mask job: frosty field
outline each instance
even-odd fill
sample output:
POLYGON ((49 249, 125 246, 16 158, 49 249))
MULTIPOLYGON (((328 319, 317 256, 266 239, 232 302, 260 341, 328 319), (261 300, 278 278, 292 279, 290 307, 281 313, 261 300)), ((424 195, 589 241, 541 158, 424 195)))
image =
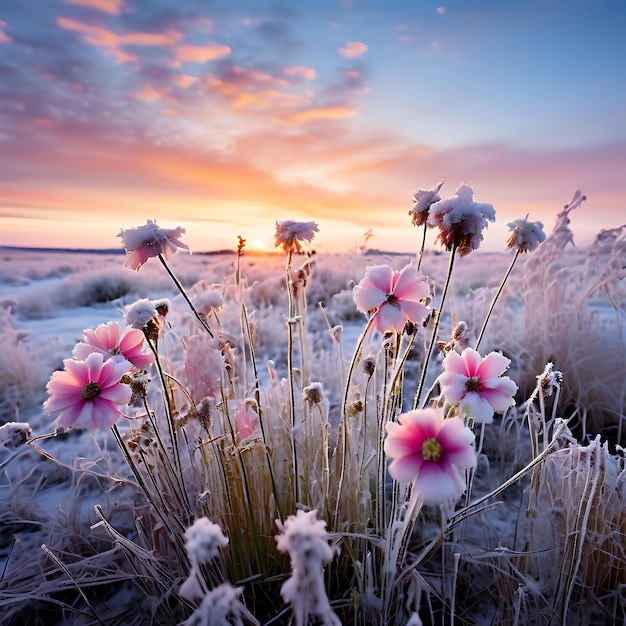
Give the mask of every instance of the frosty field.
MULTIPOLYGON (((0 623, 5 624, 567 624, 621 624, 626 614, 626 522, 624 470, 626 375, 625 310, 626 240, 621 228, 601 233, 590 247, 574 247, 556 231, 535 251, 520 253, 480 340, 479 333, 516 250, 457 256, 435 245, 425 251, 414 279, 428 297, 405 298, 399 288, 401 270, 414 273, 421 236, 414 230, 416 255, 384 253, 313 254, 314 243, 286 253, 171 254, 166 264, 185 292, 183 296, 160 261, 152 257, 136 272, 124 266, 125 254, 0 249, 0 423, 28 423, 27 436, 4 426, 0 448, 0 623), (142 329, 152 364, 125 375, 134 393, 114 428, 63 428, 53 437, 56 413, 42 410, 52 372, 60 372, 87 330, 115 321, 125 329, 129 311, 141 299, 151 303, 167 300, 167 314, 155 313, 142 329), (391 442, 414 414, 423 428, 435 412, 468 437, 467 465, 453 460, 430 485, 423 464, 410 481, 388 473, 389 461, 400 457, 391 442), (503 393, 503 378, 514 380, 514 401, 502 408, 452 401, 453 358, 468 360, 471 348, 504 367, 487 377, 503 393), (394 282, 383 303, 358 308, 372 266, 386 267, 394 282), (407 323, 386 324, 382 313, 407 315, 407 323), (436 503, 430 490, 451 489, 454 496, 436 503), (451 256, 455 264, 442 305, 451 256), (413 320, 417 300, 425 315, 413 320)), ((420 444, 424 463, 446 457, 446 440, 434 431, 420 444)), ((467 393, 488 394, 468 373, 467 393)))

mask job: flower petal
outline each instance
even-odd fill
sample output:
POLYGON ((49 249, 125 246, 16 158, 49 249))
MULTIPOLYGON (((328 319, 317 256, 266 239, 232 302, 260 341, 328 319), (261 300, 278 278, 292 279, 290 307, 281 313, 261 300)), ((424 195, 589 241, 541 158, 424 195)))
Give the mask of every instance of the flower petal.
POLYGON ((413 487, 419 492, 423 499, 425 504, 439 504, 458 499, 462 494, 465 489, 465 484, 456 468, 451 465, 429 462, 423 463, 423 465, 413 487))
POLYGON ((508 358, 497 352, 491 352, 481 360, 482 361, 478 367, 476 373, 483 381, 501 376, 509 366, 511 362, 508 358))
POLYGON ((469 417, 473 418, 476 422, 488 424, 493 421, 494 412, 493 408, 486 398, 484 398, 482 394, 474 392, 466 393, 459 406, 464 413, 469 417))

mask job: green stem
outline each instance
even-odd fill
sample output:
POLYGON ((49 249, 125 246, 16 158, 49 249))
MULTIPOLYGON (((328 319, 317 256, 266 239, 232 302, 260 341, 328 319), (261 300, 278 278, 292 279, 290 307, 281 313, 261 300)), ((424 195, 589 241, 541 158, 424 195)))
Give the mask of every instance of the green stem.
POLYGON ((172 271, 169 267, 164 257, 160 253, 158 257, 164 267, 178 289, 186 301, 196 318, 207 332, 212 339, 214 336, 207 323, 194 306, 185 291, 183 287, 172 271))
POLYGON ((439 310, 436 316, 432 335, 423 366, 418 386, 413 405, 413 410, 418 408, 425 381, 429 363, 434 345, 436 342, 439 325, 442 315, 443 307, 447 294, 450 283, 457 248, 457 244, 454 244, 451 250, 447 274, 442 294, 439 310))
POLYGON ((487 314, 475 345, 475 350, 477 350, 483 337, 487 325, 491 315, 509 277, 520 254, 521 251, 519 247, 500 285, 498 290, 491 303, 487 314))

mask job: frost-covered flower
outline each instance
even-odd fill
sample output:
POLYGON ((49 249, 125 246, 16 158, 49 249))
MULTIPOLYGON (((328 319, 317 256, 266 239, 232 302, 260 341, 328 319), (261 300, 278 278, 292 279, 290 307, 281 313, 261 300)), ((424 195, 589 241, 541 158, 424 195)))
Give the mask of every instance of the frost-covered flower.
POLYGON ((3 446, 7 448, 16 448, 26 443, 32 436, 32 430, 29 424, 24 422, 8 422, 0 426, 0 446, 3 446))
POLYGON ((281 247, 285 253, 291 253, 302 249, 301 241, 305 241, 311 242, 315 235, 319 230, 318 226, 315 221, 305 222, 301 222, 293 220, 276 221, 275 243, 275 247, 281 247))
POLYGON ((413 199, 414 207, 409 210, 409 214, 412 218, 413 225, 420 226, 427 223, 431 205, 441 200, 441 198, 438 193, 444 182, 439 182, 433 189, 429 190, 418 189, 414 192, 413 199))
POLYGON ((437 239, 449 252, 455 245, 460 256, 466 255, 473 250, 477 249, 483 239, 482 230, 488 226, 488 221, 495 222, 495 210, 491 204, 477 203, 473 201, 473 189, 468 185, 462 185, 456 190, 455 197, 437 202, 430 207, 428 222, 430 226, 439 228, 437 239))
POLYGON ((303 389, 304 400, 312 404, 320 404, 324 400, 325 396, 322 383, 320 382, 313 382, 303 389))
POLYGON ((147 369, 154 359, 154 355, 143 353, 144 334, 139 330, 129 327, 122 332, 119 322, 110 321, 106 324, 102 324, 94 330, 88 329, 83 330, 83 340, 75 346, 72 354, 75 359, 83 360, 93 352, 100 352, 105 358, 116 357, 122 357, 138 369, 147 369))
POLYGON ((443 362, 444 372, 439 376, 438 380, 447 403, 453 405, 458 405, 465 415, 480 423, 492 423, 494 412, 503 412, 514 404, 514 397, 518 388, 514 381, 502 375, 510 365, 510 360, 498 352, 492 352, 483 358, 477 351, 471 348, 467 348, 460 354, 450 351, 443 362))
POLYGON ((185 233, 185 228, 165 229, 161 228, 156 224, 156 220, 147 220, 146 224, 142 226, 121 230, 118 235, 122 240, 125 251, 130 255, 125 262, 125 266, 137 271, 149 258, 161 255, 167 258, 171 252, 175 252, 179 247, 189 251, 189 247, 180 240, 181 235, 185 233))
POLYGON ((374 317, 373 324, 381 333, 393 327, 401 333, 407 321, 418 324, 424 322, 430 310, 420 301, 430 296, 430 289, 425 279, 419 276, 414 266, 410 263, 400 271, 394 271, 389 265, 382 265, 369 267, 365 276, 353 290, 353 298, 358 310, 364 313, 373 312, 374 317))
POLYGON ((508 223, 507 226, 512 232, 507 242, 507 248, 519 250, 521 252, 527 252, 534 251, 546 239, 546 235, 543 230, 543 225, 541 221, 528 222, 528 213, 525 218, 520 218, 508 223))
POLYGON ((234 414, 234 419, 235 427, 239 440, 243 440, 255 434, 258 428, 258 415, 251 407, 248 400, 237 408, 234 414))
POLYGON ((224 356, 219 348, 219 342, 204 335, 199 335, 192 338, 185 347, 185 353, 183 371, 183 381, 194 402, 198 403, 207 396, 219 397, 221 378, 226 369, 224 356))
POLYGON ((228 544, 228 538, 224 535, 220 526, 214 523, 206 517, 202 517, 195 520, 193 524, 186 530, 184 534, 186 550, 191 561, 200 564, 205 564, 219 556, 222 548, 228 544))
POLYGON ((334 551, 329 545, 325 521, 317 519, 317 510, 308 511, 298 510, 296 514, 288 517, 283 524, 280 520, 275 520, 280 533, 275 537, 278 550, 290 556, 292 575, 282 586, 281 595, 285 601, 291 604, 294 614, 296 626, 304 626, 309 623, 309 619, 315 617, 327 626, 340 626, 341 622, 332 610, 326 592, 322 567, 333 559, 334 551))
POLYGON ((463 422, 460 418, 454 417, 445 419, 442 409, 429 408, 410 411, 399 416, 398 423, 389 423, 384 448, 387 455, 393 459, 389 467, 390 476, 403 485, 414 482, 414 488, 419 492, 425 504, 438 504, 454 500, 461 496, 465 488, 465 483, 459 471, 474 468, 476 464, 476 455, 473 444, 475 435, 463 422))
POLYGON ((50 396, 43 406, 49 412, 61 412, 53 425, 58 428, 109 428, 116 423, 121 414, 118 405, 126 405, 130 400, 132 392, 130 386, 121 382, 121 378, 129 371, 130 362, 105 358, 101 353, 93 352, 83 361, 68 359, 64 361, 64 371, 55 371, 47 385, 47 389, 50 396))
POLYGON ((129 306, 128 305, 125 315, 125 320, 130 327, 141 330, 142 329, 151 322, 157 313, 155 302, 146 298, 138 300, 129 306))
POLYGON ((198 607, 188 619, 181 623, 181 626, 243 626, 245 622, 257 626, 261 625, 246 607, 240 599, 243 592, 243 587, 234 587, 229 583, 223 583, 204 594, 198 607))

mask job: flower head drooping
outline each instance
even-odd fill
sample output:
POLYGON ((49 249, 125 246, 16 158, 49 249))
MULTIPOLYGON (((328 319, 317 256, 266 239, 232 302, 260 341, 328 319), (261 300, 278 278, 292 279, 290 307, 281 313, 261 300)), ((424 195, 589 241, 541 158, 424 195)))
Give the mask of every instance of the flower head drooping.
POLYGON ((296 626, 304 626, 309 623, 309 618, 315 617, 328 626, 340 626, 341 622, 332 611, 326 592, 322 567, 333 558, 334 550, 329 546, 325 522, 316 518, 317 510, 308 511, 298 510, 296 514, 288 517, 284 523, 276 519, 280 534, 275 537, 279 552, 290 554, 292 576, 282 585, 281 594, 285 601, 290 603, 294 613, 296 626))
POLYGON ((403 486, 414 481, 414 489, 418 491, 426 504, 438 504, 455 500, 463 494, 465 483, 459 471, 474 468, 476 464, 476 454, 473 446, 474 434, 459 417, 445 418, 442 409, 429 408, 410 411, 399 416, 398 423, 388 423, 387 428, 388 433, 384 446, 386 454, 394 460, 389 466, 389 474, 403 486))
POLYGON ((429 225, 439 227, 439 233, 437 239, 450 252, 455 245, 460 256, 464 256, 478 248, 483 238, 482 230, 488 226, 488 221, 495 222, 495 210, 491 204, 477 203, 473 201, 473 189, 468 185, 463 185, 458 188, 454 197, 449 199, 437 202, 431 206, 428 221, 429 225))
POLYGON ((443 181, 437 184, 433 189, 429 190, 418 189, 414 192, 413 199, 414 207, 409 210, 409 214, 412 218, 413 225, 420 226, 427 223, 431 205, 441 200, 441 197, 437 194, 443 185, 443 181))
POLYGON ((511 361, 498 352, 492 352, 482 359, 478 352, 471 348, 467 348, 460 354, 450 351, 443 362, 444 372, 437 378, 448 405, 458 405, 465 415, 480 423, 492 423, 494 412, 503 412, 515 404, 514 397, 518 388, 514 381, 503 375, 511 361))
POLYGON ((364 313, 373 312, 374 317, 373 324, 381 333, 393 327, 400 333, 408 320, 419 325, 428 317, 429 309, 420 300, 426 299, 430 294, 430 289, 425 279, 419 276, 414 266, 410 263, 400 271, 395 271, 388 265, 373 266, 368 269, 366 274, 359 284, 354 287, 353 298, 358 310, 364 313))
POLYGON ((130 386, 121 382, 121 378, 129 371, 130 363, 124 360, 106 359, 100 352, 93 352, 83 361, 68 359, 64 361, 65 370, 54 372, 46 387, 50 396, 43 406, 49 412, 61 412, 53 425, 58 428, 109 428, 116 423, 121 414, 117 405, 124 405, 129 402, 132 394, 130 386))
POLYGON ((319 230, 318 226, 314 221, 306 222, 300 222, 292 220, 276 221, 275 243, 275 247, 281 247, 285 253, 292 253, 295 251, 299 252, 302 248, 301 241, 306 241, 311 242, 315 235, 319 230))
POLYGON ((180 241, 180 237, 186 230, 180 226, 174 229, 164 229, 157 226, 156 221, 148 220, 145 225, 127 229, 122 229, 118 235, 122 240, 125 251, 130 255, 126 261, 125 266, 137 271, 149 258, 161 255, 167 258, 171 252, 175 252, 179 247, 189 251, 189 247, 180 241))
POLYGON ((72 353, 74 358, 82 360, 93 352, 99 352, 106 358, 123 358, 138 369, 147 369, 154 360, 154 355, 143 353, 144 334, 139 330, 128 327, 122 333, 120 323, 112 321, 98 326, 95 330, 87 329, 83 331, 83 341, 77 344, 72 353))
POLYGON ((508 223, 507 226, 512 232, 507 242, 507 249, 515 249, 521 252, 530 252, 535 250, 546 239, 546 235, 543 230, 543 225, 540 221, 528 222, 528 213, 524 219, 520 218, 508 223))

